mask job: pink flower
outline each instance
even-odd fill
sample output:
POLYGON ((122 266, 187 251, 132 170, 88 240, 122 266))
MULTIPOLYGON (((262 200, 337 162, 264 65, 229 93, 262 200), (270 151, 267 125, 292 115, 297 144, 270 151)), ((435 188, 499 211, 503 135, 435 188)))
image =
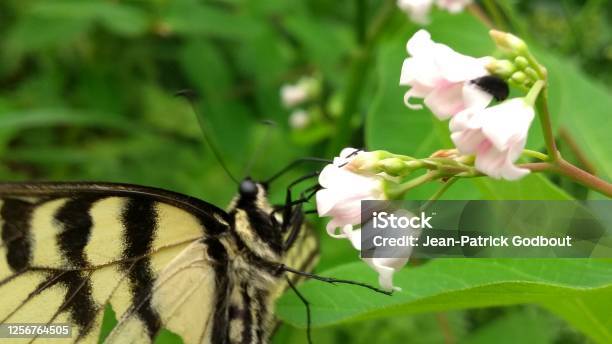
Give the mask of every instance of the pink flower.
MULTIPOLYGON (((378 279, 379 284, 382 289, 390 291, 394 290, 398 291, 402 289, 393 285, 393 279, 394 273, 402 269, 406 265, 409 260, 410 252, 406 252, 404 257, 392 258, 361 258, 365 263, 378 273, 379 278, 378 279)), ((354 248, 361 251, 361 229, 353 229, 351 225, 347 225, 342 228, 342 231, 345 237, 349 239, 354 248)))
POLYGON ((429 13, 433 4, 434 0, 398 0, 397 5, 400 9, 408 14, 413 22, 424 25, 429 23, 429 13))
MULTIPOLYGON (((429 13, 434 3, 434 0, 398 0, 397 5, 401 10, 407 13, 412 21, 418 24, 424 25, 429 23, 429 13)), ((473 1, 471 0, 437 0, 435 2, 439 9, 443 9, 451 13, 456 13, 460 12, 473 1)))
POLYGON ((410 109, 422 109, 421 105, 409 103, 411 97, 424 98, 424 102, 439 119, 446 119, 470 107, 483 108, 487 106, 492 99, 492 95, 480 89, 469 81, 488 75, 485 65, 490 61, 490 57, 476 58, 460 54, 443 44, 433 42, 429 33, 424 30, 418 30, 407 43, 407 50, 410 55, 403 63, 400 79, 400 85, 411 86, 404 96, 404 101, 410 109))
MULTIPOLYGON (((379 274, 378 282, 382 289, 391 291, 392 290, 401 290, 401 288, 394 286, 393 281, 394 273, 402 269, 408 263, 413 247, 407 246, 401 249, 401 257, 385 258, 381 257, 377 258, 360 258, 379 274)), ((361 229, 354 229, 352 225, 347 225, 342 228, 342 232, 345 237, 348 238, 354 248, 361 251, 362 231, 361 229)), ((419 228, 415 228, 410 231, 410 235, 418 235, 419 231, 419 228)), ((412 216, 411 214, 403 210, 399 210, 403 216, 412 216)), ((373 238, 366 238, 365 240, 370 240, 373 238)))
POLYGON ((437 6, 442 9, 444 9, 451 13, 458 13, 462 11, 468 5, 472 3, 472 0, 437 0, 437 6))
POLYGON ((450 122, 451 138, 460 152, 464 154, 476 154, 475 166, 477 170, 494 178, 499 179, 516 180, 529 173, 529 170, 516 167, 514 163, 522 153, 526 143, 528 131, 534 116, 534 109, 521 98, 515 98, 485 109, 468 109, 456 115, 450 122))
POLYGON ((290 127, 297 129, 301 129, 305 128, 309 125, 310 121, 310 115, 306 111, 302 109, 299 109, 292 112, 289 117, 289 123, 290 127))
POLYGON ((286 108, 291 108, 300 104, 304 102, 308 98, 308 94, 307 90, 303 85, 299 84, 293 85, 283 85, 280 92, 281 96, 281 100, 283 104, 286 108))
POLYGON ((336 228, 348 225, 352 226, 360 224, 361 220, 361 200, 379 200, 386 199, 383 188, 383 178, 375 175, 366 175, 358 174, 348 169, 347 164, 360 152, 352 148, 344 148, 339 157, 334 158, 334 163, 326 166, 319 175, 319 184, 324 188, 316 193, 316 197, 317 209, 319 216, 328 216, 332 218, 327 226, 327 230, 330 235, 336 237, 346 237, 345 233, 336 234, 336 228))

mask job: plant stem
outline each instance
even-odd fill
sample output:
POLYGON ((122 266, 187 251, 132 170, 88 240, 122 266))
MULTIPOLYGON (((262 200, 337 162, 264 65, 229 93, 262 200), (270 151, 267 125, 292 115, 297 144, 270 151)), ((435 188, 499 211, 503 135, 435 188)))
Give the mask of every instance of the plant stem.
POLYGON ((560 156, 554 166, 553 171, 565 176, 591 189, 601 193, 606 196, 612 198, 612 184, 573 165, 562 158, 560 156))
POLYGON ((366 18, 367 4, 365 0, 356 0, 356 13, 355 28, 356 38, 359 45, 364 45, 366 41, 366 18))
POLYGON ((549 160, 549 156, 543 153, 537 151, 526 149, 524 149, 522 154, 525 156, 535 158, 542 161, 547 161, 549 160))
POLYGON ((417 177, 402 184, 394 185, 393 189, 387 191, 387 196, 391 199, 401 199, 406 192, 418 186, 422 185, 435 179, 439 177, 440 173, 436 171, 430 171, 418 177, 417 177))
POLYGON ((443 195, 458 179, 457 177, 453 177, 444 183, 442 187, 437 190, 429 199, 426 203, 421 206, 420 210, 423 211, 426 209, 443 195))
POLYGON ((548 94, 547 87, 543 88, 536 100, 536 105, 537 111, 543 132, 546 145, 548 153, 550 160, 554 162, 560 159, 560 155, 556 147, 554 133, 553 134, 552 124, 548 107, 547 98, 548 100, 548 94))
POLYGON ((527 169, 531 171, 532 172, 543 172, 550 171, 553 169, 553 165, 549 163, 544 162, 540 162, 538 163, 529 163, 519 164, 518 167, 527 169))
POLYGON ((488 13, 489 13, 493 20, 496 28, 505 31, 507 31, 507 29, 503 16, 496 3, 492 0, 484 0, 483 2, 486 9, 488 13))
POLYGON ((569 131, 563 127, 558 129, 559 139, 562 143, 566 144, 569 149, 577 160, 578 164, 588 172, 595 175, 597 174, 596 169, 594 165, 589 159, 584 151, 579 145, 569 131))
POLYGON ((598 177, 587 172, 559 157, 558 160, 552 163, 544 162, 520 164, 519 167, 528 169, 532 172, 551 172, 562 175, 588 188, 596 191, 608 197, 612 197, 612 184, 598 177))

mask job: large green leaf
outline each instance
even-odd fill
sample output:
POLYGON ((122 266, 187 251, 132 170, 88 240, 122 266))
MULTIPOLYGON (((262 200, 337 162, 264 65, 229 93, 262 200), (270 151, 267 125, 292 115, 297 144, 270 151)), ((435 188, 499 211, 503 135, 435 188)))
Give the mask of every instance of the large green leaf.
POLYGON ((138 35, 144 33, 149 24, 148 19, 145 13, 137 7, 117 2, 113 3, 105 1, 94 0, 86 1, 63 0, 51 2, 45 1, 36 3, 31 9, 31 13, 37 17, 77 22, 82 21, 91 22, 98 21, 111 31, 118 34, 129 36, 138 35))
MULTIPOLYGON (((311 303, 313 327, 321 327, 352 321, 434 311, 527 303, 542 305, 561 316, 595 340, 602 343, 612 341, 611 322, 609 312, 612 302, 612 260, 534 259, 437 259, 418 267, 406 268, 396 274, 395 284, 404 290, 389 296, 374 293, 369 290, 353 286, 335 286, 316 281, 308 281, 299 290, 311 303)), ((305 327, 305 313, 301 302, 293 293, 286 293, 278 303, 277 314, 284 320, 298 327, 305 327)), ((374 273, 363 263, 352 263, 331 270, 323 275, 375 283, 374 273)))

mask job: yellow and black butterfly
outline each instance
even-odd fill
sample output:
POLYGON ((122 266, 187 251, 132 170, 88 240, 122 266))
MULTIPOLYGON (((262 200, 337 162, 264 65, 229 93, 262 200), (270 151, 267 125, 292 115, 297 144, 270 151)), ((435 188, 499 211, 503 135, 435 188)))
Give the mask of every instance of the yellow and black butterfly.
POLYGON ((0 183, 0 225, 2 238, 0 248, 0 323, 72 323, 76 326, 73 342, 97 342, 105 306, 110 305, 120 319, 106 342, 150 342, 163 327, 181 336, 186 343, 265 343, 273 327, 273 302, 287 286, 284 275, 286 265, 300 271, 310 271, 317 260, 318 246, 315 237, 302 225, 300 216, 292 213, 291 231, 280 221, 274 220, 272 207, 267 202, 265 185, 246 179, 240 183, 239 193, 227 212, 201 200, 159 189, 131 185, 100 183, 0 183))
MULTIPOLYGON (((276 324, 273 313, 274 301, 290 286, 306 306, 308 321, 310 314, 307 302, 293 286, 298 277, 309 277, 328 282, 355 284, 382 292, 376 288, 361 283, 318 276, 310 273, 318 260, 318 240, 305 224, 301 205, 316 193, 318 185, 305 190, 297 200, 291 200, 291 187, 316 175, 310 174, 292 183, 287 190, 286 204, 273 208, 266 198, 269 183, 305 160, 328 162, 324 159, 306 158, 297 160, 264 182, 256 182, 247 177, 239 183, 238 193, 226 211, 196 198, 156 188, 116 183, 0 183, 0 324, 27 323, 71 323, 74 336, 67 342, 98 343, 105 308, 111 306, 119 321, 105 341, 109 343, 151 343, 163 327, 180 336, 185 343, 266 343, 276 324)), ((221 164, 231 176, 202 126, 204 137, 221 164)), ((34 337, 25 342, 42 342, 46 339, 34 337)))

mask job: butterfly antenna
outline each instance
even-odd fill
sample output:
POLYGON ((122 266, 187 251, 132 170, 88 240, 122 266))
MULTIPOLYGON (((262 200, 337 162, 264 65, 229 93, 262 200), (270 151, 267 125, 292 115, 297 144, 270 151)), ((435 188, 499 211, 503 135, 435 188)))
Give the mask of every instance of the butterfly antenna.
POLYGON ((260 123, 266 126, 266 130, 265 130, 264 134, 256 145, 251 158, 247 165, 246 164, 244 175, 249 176, 251 172, 253 166, 256 161, 257 157, 260 156, 262 150, 266 145, 269 140, 272 129, 276 127, 276 123, 272 120, 266 119, 260 122, 260 123))
POLYGON ((280 177, 289 171, 295 168, 305 162, 310 162, 330 164, 334 162, 332 160, 314 157, 306 157, 302 158, 298 158, 283 168, 265 181, 263 183, 268 184, 280 177))
POLYGON ((208 146, 213 153, 218 162, 229 177, 237 184, 239 184, 239 181, 232 174, 222 158, 221 155, 216 147, 213 143, 209 134, 206 126, 204 122, 204 118, 198 109, 195 102, 196 94, 193 90, 187 89, 185 90, 181 90, 175 93, 175 96, 183 97, 187 100, 191 107, 196 117, 205 141, 208 146))

